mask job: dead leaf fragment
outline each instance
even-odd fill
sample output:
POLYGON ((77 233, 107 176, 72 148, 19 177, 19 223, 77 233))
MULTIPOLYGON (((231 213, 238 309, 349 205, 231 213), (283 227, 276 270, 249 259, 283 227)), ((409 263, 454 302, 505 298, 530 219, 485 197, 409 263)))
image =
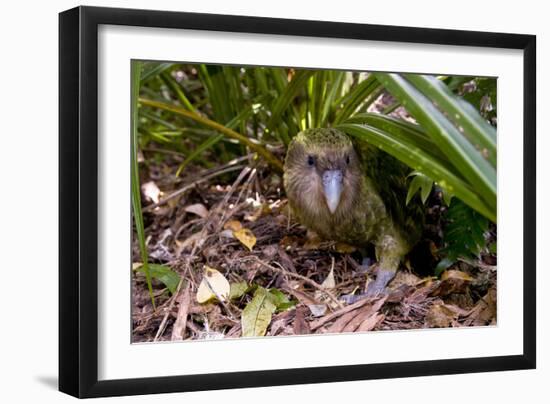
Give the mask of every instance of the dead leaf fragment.
POLYGON ((368 319, 379 311, 387 300, 387 296, 383 296, 383 297, 376 301, 371 305, 367 307, 363 308, 358 311, 357 315, 352 318, 343 328, 341 332, 352 332, 356 331, 359 326, 368 319))
POLYGON ((193 213, 201 217, 201 218, 205 218, 209 215, 209 211, 208 210, 203 204, 199 203, 191 205, 190 205, 184 208, 185 212, 193 213))
POLYGON ((246 228, 242 228, 242 229, 235 231, 233 231, 234 236, 244 245, 251 251, 252 251, 252 249, 256 243, 256 238, 252 231, 251 230, 246 228))
POLYGON ((375 313, 363 321, 357 329, 356 331, 359 332, 365 332, 373 330, 376 326, 377 326, 384 320, 385 316, 386 315, 382 314, 375 313))
POLYGON ((433 296, 446 296, 453 293, 465 293, 467 289, 473 280, 471 276, 464 272, 456 270, 447 270, 442 274, 440 283, 431 294, 433 296))
POLYGON ((470 275, 464 272, 457 270, 445 270, 441 276, 442 281, 449 279, 458 279, 470 282, 474 280, 470 275))
POLYGON ((295 320, 293 326, 294 334, 298 335, 309 334, 311 331, 308 324, 305 319, 307 312, 307 308, 303 306, 296 308, 295 320))
POLYGON ((470 326, 481 326, 496 323, 497 311, 496 307, 497 305, 497 300, 496 289, 491 288, 483 298, 479 300, 471 311, 466 320, 465 325, 470 326))
POLYGON ((143 184, 142 183, 141 189, 143 194, 147 200, 154 203, 158 203, 160 200, 161 192, 160 190, 154 181, 150 181, 143 184))
POLYGON ((324 289, 334 289, 336 286, 336 284, 334 276, 334 267, 332 267, 329 273, 321 285, 323 288, 324 289))
POLYGON ((427 327, 434 328, 443 328, 450 327, 453 323, 458 317, 458 313, 450 307, 445 304, 441 303, 433 304, 426 315, 425 323, 427 327))
POLYGON ((181 296, 180 294, 179 303, 179 307, 177 317, 173 327, 171 338, 172 341, 177 341, 185 339, 185 332, 190 302, 189 283, 181 296))
POLYGON ((205 266, 205 272, 202 280, 197 292, 196 298, 198 303, 205 303, 214 298, 224 301, 227 300, 230 293, 230 285, 226 278, 220 272, 215 269, 205 266))

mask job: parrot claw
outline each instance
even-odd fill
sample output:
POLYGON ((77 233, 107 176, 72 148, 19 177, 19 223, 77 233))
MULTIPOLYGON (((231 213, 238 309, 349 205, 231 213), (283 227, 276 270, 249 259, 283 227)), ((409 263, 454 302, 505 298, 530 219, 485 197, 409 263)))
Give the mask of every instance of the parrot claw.
POLYGON ((387 294, 388 290, 386 287, 388 283, 392 280, 395 275, 395 271, 385 270, 379 269, 377 272, 376 280, 369 283, 366 290, 365 294, 367 297, 371 297, 379 295, 387 294))

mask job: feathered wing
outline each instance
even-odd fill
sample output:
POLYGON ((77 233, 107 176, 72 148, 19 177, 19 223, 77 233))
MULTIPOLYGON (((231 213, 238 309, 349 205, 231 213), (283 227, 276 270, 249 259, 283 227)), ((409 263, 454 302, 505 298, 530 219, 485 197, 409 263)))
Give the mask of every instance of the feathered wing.
POLYGON ((392 218, 399 228, 403 229, 403 236, 408 240, 411 245, 416 243, 420 238, 424 224, 425 212, 424 207, 419 197, 413 197, 407 206, 406 199, 410 179, 408 177, 411 171, 409 167, 389 154, 375 147, 360 139, 354 139, 354 145, 360 156, 366 174, 372 181, 377 188, 377 190, 392 218))

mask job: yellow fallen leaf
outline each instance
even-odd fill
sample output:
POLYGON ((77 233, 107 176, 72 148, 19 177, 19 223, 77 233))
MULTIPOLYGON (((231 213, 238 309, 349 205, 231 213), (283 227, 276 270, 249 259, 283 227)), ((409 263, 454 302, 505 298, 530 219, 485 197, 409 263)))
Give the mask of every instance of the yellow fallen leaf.
POLYGON ((196 297, 198 303, 204 303, 214 298, 217 298, 226 301, 230 293, 230 285, 224 275, 215 269, 205 266, 205 272, 202 280, 199 286, 196 297))
POLYGON ((256 238, 254 234, 253 234, 251 230, 244 228, 243 228, 236 231, 233 231, 234 236, 244 245, 245 245, 251 252, 253 247, 256 243, 256 238))
POLYGON ((237 220, 231 220, 227 222, 226 222, 224 226, 224 229, 228 229, 234 231, 234 232, 242 229, 242 224, 237 220))

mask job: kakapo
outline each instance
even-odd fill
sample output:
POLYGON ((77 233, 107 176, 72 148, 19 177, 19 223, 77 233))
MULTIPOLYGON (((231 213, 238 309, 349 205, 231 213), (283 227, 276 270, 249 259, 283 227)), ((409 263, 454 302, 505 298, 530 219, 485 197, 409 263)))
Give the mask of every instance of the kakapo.
POLYGON ((324 239, 346 243, 360 248, 373 244, 378 264, 376 280, 369 282, 366 294, 372 295, 384 292, 387 285, 394 276, 404 257, 420 239, 424 221, 424 211, 422 203, 416 197, 406 204, 408 182, 407 177, 411 169, 390 155, 361 141, 353 140, 340 130, 329 128, 304 130, 295 136, 289 145, 284 164, 284 185, 291 209, 298 221, 324 239))

